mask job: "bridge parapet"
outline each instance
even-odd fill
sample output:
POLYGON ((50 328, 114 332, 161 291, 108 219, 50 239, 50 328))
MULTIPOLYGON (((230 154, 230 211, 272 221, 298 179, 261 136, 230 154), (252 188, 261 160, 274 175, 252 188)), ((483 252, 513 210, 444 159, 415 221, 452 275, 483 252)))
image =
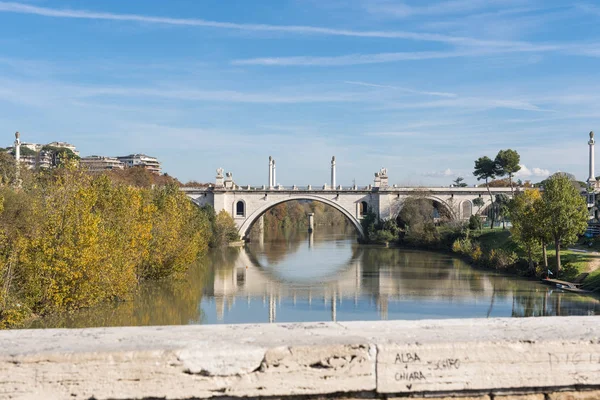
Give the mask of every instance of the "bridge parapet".
POLYGON ((600 330, 596 317, 546 317, 519 319, 481 319, 374 322, 199 326, 26 330, 0 332, 0 398, 98 399, 163 398, 175 399, 196 398, 250 398, 311 396, 377 398, 403 397, 500 399, 502 395, 513 394, 518 399, 591 399, 600 393, 600 330))

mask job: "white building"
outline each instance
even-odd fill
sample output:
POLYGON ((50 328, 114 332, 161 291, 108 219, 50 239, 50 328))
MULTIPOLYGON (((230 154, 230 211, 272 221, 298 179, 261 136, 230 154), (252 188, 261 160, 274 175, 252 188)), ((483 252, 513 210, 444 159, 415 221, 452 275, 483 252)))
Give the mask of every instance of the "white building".
POLYGON ((157 158, 149 156, 142 154, 129 154, 131 155, 117 157, 117 159, 127 167, 141 166, 154 173, 159 174, 161 173, 161 165, 157 158))
POLYGON ((75 155, 79 156, 79 152, 76 148, 76 146, 70 144, 65 142, 60 142, 56 141, 54 142, 48 143, 46 146, 54 147, 59 148, 63 148, 71 150, 75 155))
POLYGON ((26 148, 35 152, 40 152, 42 149, 43 145, 35 143, 26 143, 24 142, 20 144, 22 148, 26 148))
POLYGON ((115 157, 110 157, 100 156, 92 155, 94 156, 82 157, 80 160, 80 165, 85 168, 92 172, 99 172, 109 170, 120 170, 124 169, 125 165, 115 157))

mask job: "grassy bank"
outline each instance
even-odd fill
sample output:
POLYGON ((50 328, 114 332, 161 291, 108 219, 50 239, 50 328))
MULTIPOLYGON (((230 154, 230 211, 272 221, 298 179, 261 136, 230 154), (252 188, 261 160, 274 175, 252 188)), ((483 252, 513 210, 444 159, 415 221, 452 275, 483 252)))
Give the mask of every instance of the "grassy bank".
MULTIPOLYGON (((494 230, 467 231, 462 238, 457 238, 449 250, 467 259, 471 262, 479 266, 505 272, 514 273, 524 276, 541 277, 546 275, 547 269, 554 270, 556 265, 555 250, 551 245, 547 250, 548 268, 544 267, 541 249, 533 253, 534 269, 530 268, 527 254, 513 238, 509 230, 493 229, 494 230)), ((581 248, 584 243, 580 243, 572 249, 561 250, 561 273, 559 279, 568 281, 572 280, 582 273, 590 273, 584 281, 584 289, 595 291, 600 291, 600 253, 581 248)))

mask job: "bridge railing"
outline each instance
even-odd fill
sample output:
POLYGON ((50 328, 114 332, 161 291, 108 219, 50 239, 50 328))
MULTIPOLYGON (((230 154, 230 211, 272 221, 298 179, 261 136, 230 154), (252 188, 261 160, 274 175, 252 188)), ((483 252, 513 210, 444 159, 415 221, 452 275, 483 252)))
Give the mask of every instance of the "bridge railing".
MULTIPOLYGON (((302 186, 296 185, 288 186, 280 185, 269 188, 265 185, 258 186, 248 185, 233 185, 233 187, 222 187, 216 189, 223 190, 260 191, 303 191, 326 192, 345 191, 343 192, 356 191, 368 191, 373 190, 373 185, 363 186, 347 186, 339 185, 333 188, 329 185, 310 185, 302 186)), ((456 193, 487 193, 487 188, 483 187, 466 187, 462 188, 442 186, 438 187, 401 187, 397 185, 394 185, 383 188, 379 188, 380 191, 387 191, 418 192, 422 191, 437 192, 442 191, 456 193)), ((180 188, 181 191, 189 193, 196 192, 206 192, 214 190, 214 186, 206 187, 184 187, 180 188)), ((494 188, 490 188, 491 193, 510 193, 510 188, 494 188)))
POLYGON ((252 185, 240 186, 236 185, 234 190, 261 191, 308 191, 323 192, 346 191, 352 191, 371 190, 371 186, 366 186, 362 187, 358 186, 344 186, 340 185, 333 188, 328 185, 315 186, 311 185, 301 186, 297 185, 289 186, 278 185, 271 188, 264 186, 250 186, 252 185))

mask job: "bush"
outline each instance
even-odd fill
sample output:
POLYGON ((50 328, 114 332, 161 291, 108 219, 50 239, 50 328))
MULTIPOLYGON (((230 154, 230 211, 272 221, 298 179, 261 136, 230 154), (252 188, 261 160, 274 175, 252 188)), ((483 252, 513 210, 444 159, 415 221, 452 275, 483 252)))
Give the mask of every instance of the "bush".
POLYGON ((483 226, 481 219, 477 216, 475 215, 471 215, 469 219, 468 227, 472 230, 481 230, 483 226))
POLYGON ((217 247, 226 245, 231 242, 239 240, 238 230, 234 220, 228 212, 222 209, 216 217, 214 221, 213 230, 213 238, 211 241, 211 247, 217 247))
POLYGON ((361 222, 363 229, 366 233, 365 241, 368 243, 383 243, 398 241, 400 231, 395 220, 391 219, 383 221, 379 220, 375 214, 370 212, 365 216, 361 222))
POLYGON ((506 250, 502 249, 492 249, 489 253, 488 258, 490 267, 491 267, 497 270, 505 270, 513 266, 517 263, 518 259, 517 254, 511 251, 506 250))

